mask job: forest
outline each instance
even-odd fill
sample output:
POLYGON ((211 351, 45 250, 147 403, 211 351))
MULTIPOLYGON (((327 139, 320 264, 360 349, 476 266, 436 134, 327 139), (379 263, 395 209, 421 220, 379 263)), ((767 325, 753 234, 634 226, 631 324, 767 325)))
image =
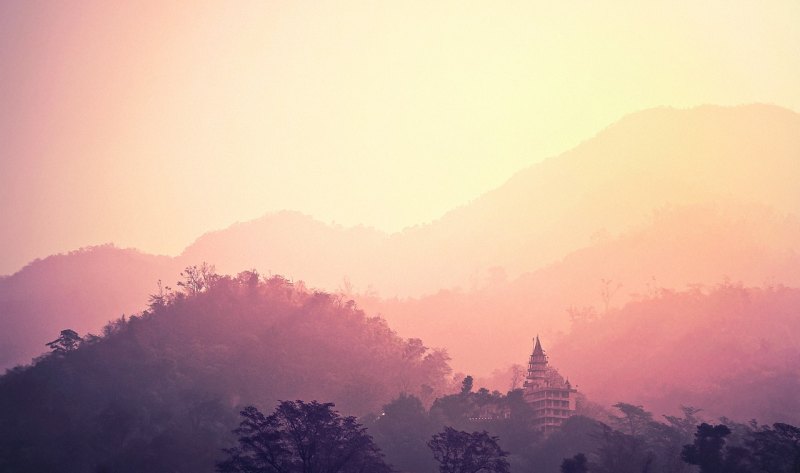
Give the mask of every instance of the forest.
POLYGON ((422 340, 400 338, 380 317, 369 317, 343 296, 308 289, 303 283, 247 271, 231 276, 217 274, 211 265, 188 266, 174 289, 159 284, 145 311, 109 322, 100 334, 80 334, 66 327, 45 347, 49 350, 28 365, 8 370, 0 379, 0 472, 129 472, 154 471, 195 472, 310 472, 391 471, 424 473, 497 472, 692 472, 796 472, 800 461, 800 430, 783 422, 770 425, 704 417, 702 407, 682 407, 682 415, 658 417, 637 404, 621 402, 607 408, 581 395, 576 414, 556 432, 544 437, 531 422, 532 411, 519 388, 503 393, 474 385, 473 378, 452 373, 445 350, 426 347, 422 340))

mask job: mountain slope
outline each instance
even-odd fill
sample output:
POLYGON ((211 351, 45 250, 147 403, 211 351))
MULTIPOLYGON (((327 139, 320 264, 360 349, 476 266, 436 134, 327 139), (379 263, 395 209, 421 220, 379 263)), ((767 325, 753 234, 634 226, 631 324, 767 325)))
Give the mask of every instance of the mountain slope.
POLYGON ((740 420, 757 419, 761 422, 785 422, 796 424, 800 419, 800 313, 800 289, 777 287, 759 289, 727 284, 706 290, 664 291, 611 312, 607 317, 578 325, 550 350, 551 357, 594 400, 608 404, 631 398, 657 412, 676 412, 679 404, 703 407, 706 418, 732 414, 740 420))
POLYGON ((400 333, 415 333, 433 343, 447 346, 456 369, 483 375, 508 364, 524 362, 530 349, 530 338, 538 333, 552 340, 572 328, 571 319, 601 316, 608 310, 665 288, 683 289, 689 286, 710 286, 728 280, 752 286, 783 284, 800 288, 800 219, 776 214, 760 206, 689 207, 667 208, 654 214, 649 224, 615 238, 603 238, 591 245, 571 253, 558 262, 511 279, 501 270, 468 290, 443 290, 435 294, 416 298, 388 299, 365 295, 356 297, 362 307, 370 313, 382 314, 400 333), (606 301, 602 295, 605 289, 609 293, 606 301))
POLYGON ((363 263, 387 257, 385 253, 388 236, 375 230, 363 227, 346 228, 325 224, 298 212, 283 211, 265 216, 256 220, 235 224, 226 229, 208 233, 195 240, 177 259, 184 267, 202 261, 214 262, 221 272, 234 272, 255 267, 264 272, 273 272, 291 277, 295 275, 312 275, 306 280, 312 285, 333 290, 343 283, 344 278, 350 271, 346 268, 355 267, 360 280, 367 280, 370 276, 361 273, 370 269, 363 263))
MULTIPOLYGON (((800 215, 800 186, 795 185, 800 172, 800 115, 777 107, 753 105, 730 108, 707 106, 687 110, 655 109, 630 115, 574 149, 519 172, 501 187, 452 212, 430 225, 413 229, 397 236, 400 258, 422 267, 428 264, 427 277, 444 282, 443 286, 464 284, 468 276, 494 266, 501 266, 512 276, 555 262, 569 252, 587 245, 599 231, 614 235, 644 223, 656 209, 669 205, 714 203, 731 201, 766 205, 781 213, 800 215)), ((421 279, 414 289, 406 288, 406 293, 421 292, 431 287, 421 279)))
POLYGON ((430 401, 447 386, 449 369, 445 353, 426 349, 419 340, 402 340, 382 320, 369 317, 349 304, 328 294, 304 290, 277 276, 263 281, 250 272, 234 278, 213 276, 197 278, 201 285, 186 284, 186 293, 168 294, 163 300, 154 302, 148 312, 110 325, 102 338, 88 338, 75 350, 65 345, 31 367, 13 370, 0 379, 0 471, 125 472, 162 471, 185 472, 214 471, 214 462, 222 457, 222 448, 230 445, 237 412, 246 405, 256 405, 268 412, 281 400, 301 399, 334 402, 342 413, 360 415, 375 411, 403 391, 430 401))
POLYGON ((108 321, 124 314, 131 314, 142 310, 149 294, 157 292, 157 283, 160 279, 167 283, 176 280, 179 271, 171 257, 148 255, 132 249, 121 249, 108 245, 84 249, 35 261, 13 275, 0 279, 0 368, 28 362, 45 350, 45 343, 54 339, 63 328, 70 328, 81 333, 96 332, 108 321))

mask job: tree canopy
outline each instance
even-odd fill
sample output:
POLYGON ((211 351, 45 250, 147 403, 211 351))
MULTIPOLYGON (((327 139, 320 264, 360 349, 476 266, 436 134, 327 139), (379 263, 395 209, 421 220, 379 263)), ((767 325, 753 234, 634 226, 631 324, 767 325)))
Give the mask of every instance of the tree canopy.
POLYGON ((492 436, 486 431, 469 433, 464 431, 458 431, 450 427, 446 427, 443 432, 435 434, 429 442, 429 446, 433 452, 434 457, 439 464, 439 473, 509 473, 510 468, 507 458, 508 453, 502 450, 498 442, 498 437, 492 436))
POLYGON ((11 370, 0 379, 0 471, 38 471, 85 472, 103 468, 117 472, 165 471, 194 473, 212 470, 222 448, 230 444, 228 432, 236 426, 236 413, 245 405, 274 405, 277 399, 330 399, 346 415, 367 415, 405 391, 431 402, 449 387, 449 369, 446 352, 425 347, 419 339, 403 340, 382 319, 367 316, 352 303, 336 295, 307 289, 303 284, 278 276, 264 278, 252 270, 235 276, 215 275, 208 266, 187 270, 177 292, 161 287, 145 312, 111 321, 100 336, 84 335, 65 330, 51 345, 52 350, 31 366, 11 370))
POLYGON ((334 403, 305 402, 299 401, 282 401, 271 415, 266 416, 253 406, 246 407, 241 413, 243 419, 239 427, 234 431, 238 436, 238 446, 225 450, 229 457, 217 465, 218 471, 224 473, 357 473, 364 472, 379 473, 392 471, 383 460, 383 456, 364 427, 359 424, 353 416, 343 417, 333 409, 334 403))

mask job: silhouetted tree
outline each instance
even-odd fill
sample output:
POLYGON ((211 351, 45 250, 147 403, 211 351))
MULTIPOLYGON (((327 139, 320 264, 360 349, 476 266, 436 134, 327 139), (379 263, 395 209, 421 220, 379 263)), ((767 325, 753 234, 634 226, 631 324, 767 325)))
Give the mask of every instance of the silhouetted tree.
POLYGON ((800 473, 800 428, 784 423, 775 423, 772 428, 765 427, 754 432, 747 443, 751 449, 754 461, 761 471, 773 473, 800 473))
POLYGON ((177 285, 183 287, 186 291, 188 295, 195 295, 203 291, 212 287, 216 282, 220 280, 220 276, 216 272, 214 266, 204 262, 199 266, 195 265, 186 267, 180 274, 184 281, 178 281, 177 285))
POLYGON ((562 473, 588 473, 588 462, 587 458, 584 454, 580 453, 571 458, 565 458, 562 463, 560 469, 562 473))
POLYGON ((425 442, 437 431, 420 399, 410 395, 401 394, 398 398, 385 405, 381 415, 368 425, 369 431, 386 456, 387 461, 400 470, 418 473, 432 472, 436 471, 436 465, 425 442))
POLYGON ((731 430, 724 424, 714 425, 703 423, 697 427, 694 443, 684 446, 681 456, 686 463, 699 466, 701 473, 744 473, 749 471, 744 464, 748 456, 746 450, 740 447, 725 449, 726 437, 731 434, 731 430))
POLYGON ((592 471, 598 473, 649 473, 655 460, 653 452, 648 449, 644 438, 627 434, 613 429, 604 425, 601 444, 596 452, 597 462, 592 464, 592 471))
POLYGON ((46 346, 50 347, 53 353, 58 354, 64 354, 72 351, 78 348, 83 339, 78 334, 78 333, 70 329, 65 329, 60 332, 60 336, 55 340, 47 343, 46 346))
POLYGON ((343 417, 333 409, 334 403, 307 402, 299 401, 282 401, 271 415, 265 416, 257 408, 250 406, 240 412, 244 419, 234 432, 238 435, 239 446, 225 450, 230 457, 217 465, 218 471, 226 473, 329 473, 392 472, 391 468, 384 463, 382 454, 364 428, 352 417, 343 417))
POLYGON ((165 308, 168 304, 171 292, 171 288, 168 286, 164 287, 160 278, 157 283, 158 291, 157 293, 149 295, 148 302, 148 307, 151 311, 156 312, 161 310, 165 308))
POLYGON ((461 393, 463 394, 467 394, 471 392, 473 388, 473 377, 468 375, 469 376, 466 376, 462 382, 461 393))
POLYGON ((672 416, 668 415, 664 416, 670 426, 677 430, 681 436, 685 437, 689 442, 695 431, 696 426, 700 424, 700 421, 697 415, 702 410, 691 406, 684 406, 680 406, 683 416, 683 417, 672 416))
POLYGON ((620 402, 614 405, 622 414, 621 416, 611 416, 617 429, 634 437, 645 432, 651 422, 653 422, 652 414, 646 411, 640 406, 620 402))
POLYGON ((443 432, 435 434, 428 444, 432 451, 436 460, 439 464, 439 473, 509 473, 509 464, 506 458, 508 454, 500 448, 497 437, 490 436, 486 431, 470 433, 447 427, 443 432))
POLYGON ((558 472, 565 458, 572 458, 577 454, 583 452, 587 454, 596 452, 602 444, 602 431, 605 425, 598 421, 578 415, 566 419, 559 429, 551 433, 546 437, 538 436, 540 440, 532 442, 530 447, 520 451, 513 449, 503 435, 504 446, 510 449, 511 455, 518 454, 527 461, 527 468, 523 471, 536 473, 543 472, 558 472))

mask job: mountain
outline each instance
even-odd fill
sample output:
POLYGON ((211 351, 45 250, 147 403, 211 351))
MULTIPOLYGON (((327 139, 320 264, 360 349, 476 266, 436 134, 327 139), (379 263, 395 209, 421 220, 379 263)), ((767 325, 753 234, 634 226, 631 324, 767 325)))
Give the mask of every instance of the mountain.
POLYGON ((728 414, 742 420, 757 419, 761 422, 786 422, 796 424, 800 421, 800 326, 800 289, 783 287, 751 288, 733 284, 723 284, 706 290, 660 291, 656 295, 633 302, 598 319, 578 324, 550 350, 549 355, 592 400, 610 404, 629 398, 657 412, 676 412, 679 404, 703 408, 706 419, 728 414))
POLYGON ((235 438, 230 432, 237 424, 236 413, 249 404, 270 412, 280 400, 306 399, 333 402, 342 413, 361 416, 378 410, 402 391, 430 402, 450 386, 446 353, 425 348, 420 339, 402 340, 380 319, 369 317, 353 306, 330 294, 307 290, 278 276, 264 280, 249 272, 232 277, 200 272, 187 276, 183 292, 170 292, 153 300, 147 312, 108 324, 102 337, 85 337, 76 347, 74 335, 63 332, 52 352, 30 367, 13 369, 0 379, 0 471, 125 472, 162 471, 185 472, 214 471, 214 464, 235 438))
POLYGON ((148 295, 157 292, 157 281, 171 282, 176 280, 179 272, 173 258, 145 254, 133 249, 121 249, 107 245, 86 248, 66 254, 52 256, 31 262, 19 272, 0 280, 0 368, 28 362, 46 349, 44 344, 54 339, 63 328, 70 328, 81 333, 96 332, 107 322, 124 314, 137 313, 145 307, 148 295))
POLYGON ((560 261, 512 279, 500 270, 470 290, 443 290, 435 294, 416 298, 382 298, 368 295, 356 296, 356 300, 369 313, 381 314, 401 333, 414 333, 435 344, 447 346, 457 370, 484 373, 514 363, 524 364, 530 349, 530 337, 538 333, 552 340, 571 330, 573 319, 598 318, 614 308, 641 297, 657 293, 660 289, 711 286, 726 280, 756 286, 783 284, 800 288, 800 218, 776 214, 760 206, 699 207, 686 206, 663 209, 653 215, 649 224, 614 238, 605 238, 566 256, 560 261))
POLYGON ((256 267, 263 272, 271 272, 287 276, 308 275, 306 281, 313 286, 334 290, 343 284, 346 277, 352 272, 361 281, 368 281, 370 272, 374 269, 369 263, 379 258, 386 258, 388 236, 376 230, 364 227, 347 228, 325 224, 298 212, 283 211, 265 216, 256 220, 235 224, 226 229, 205 234, 188 247, 176 259, 186 266, 202 261, 213 262, 221 272, 234 272, 256 267))
POLYGON ((657 108, 629 115, 575 148, 518 172, 505 184, 452 211, 436 221, 389 235, 370 229, 332 227, 297 214, 279 213, 203 236, 183 253, 182 262, 213 261, 225 272, 254 267, 286 275, 303 274, 310 285, 332 289, 340 287, 345 279, 362 291, 369 287, 386 296, 417 296, 450 287, 468 287, 475 278, 483 278, 492 268, 501 267, 511 278, 558 261, 569 253, 589 245, 599 236, 615 236, 646 223, 654 211, 669 206, 725 204, 753 204, 765 206, 776 213, 800 215, 800 187, 795 184, 800 172, 800 114, 774 106, 751 105, 732 107, 704 106, 688 109, 657 108))
POLYGON ((207 260, 226 274, 256 268, 266 274, 302 275, 308 286, 353 294, 369 313, 382 313, 403 333, 419 333, 450 348, 458 368, 484 372, 527 355, 527 338, 537 331, 552 336, 569 329, 567 309, 604 311, 603 284, 612 294, 610 305, 626 302, 628 294, 660 287, 681 288, 688 284, 715 284, 726 278, 752 285, 779 283, 797 286, 798 220, 800 201, 800 114, 767 104, 732 107, 703 106, 684 110, 661 108, 631 114, 573 149, 517 173, 507 183, 433 222, 390 235, 368 228, 346 228, 324 224, 300 213, 282 212, 206 234, 174 258, 145 255, 133 250, 96 248, 34 262, 15 274, 0 279, 0 365, 6 367, 29 360, 64 327, 84 332, 98 329, 111 315, 141 311, 159 279, 173 285, 181 269, 207 260), (475 345, 487 347, 485 358, 476 354, 475 345))

